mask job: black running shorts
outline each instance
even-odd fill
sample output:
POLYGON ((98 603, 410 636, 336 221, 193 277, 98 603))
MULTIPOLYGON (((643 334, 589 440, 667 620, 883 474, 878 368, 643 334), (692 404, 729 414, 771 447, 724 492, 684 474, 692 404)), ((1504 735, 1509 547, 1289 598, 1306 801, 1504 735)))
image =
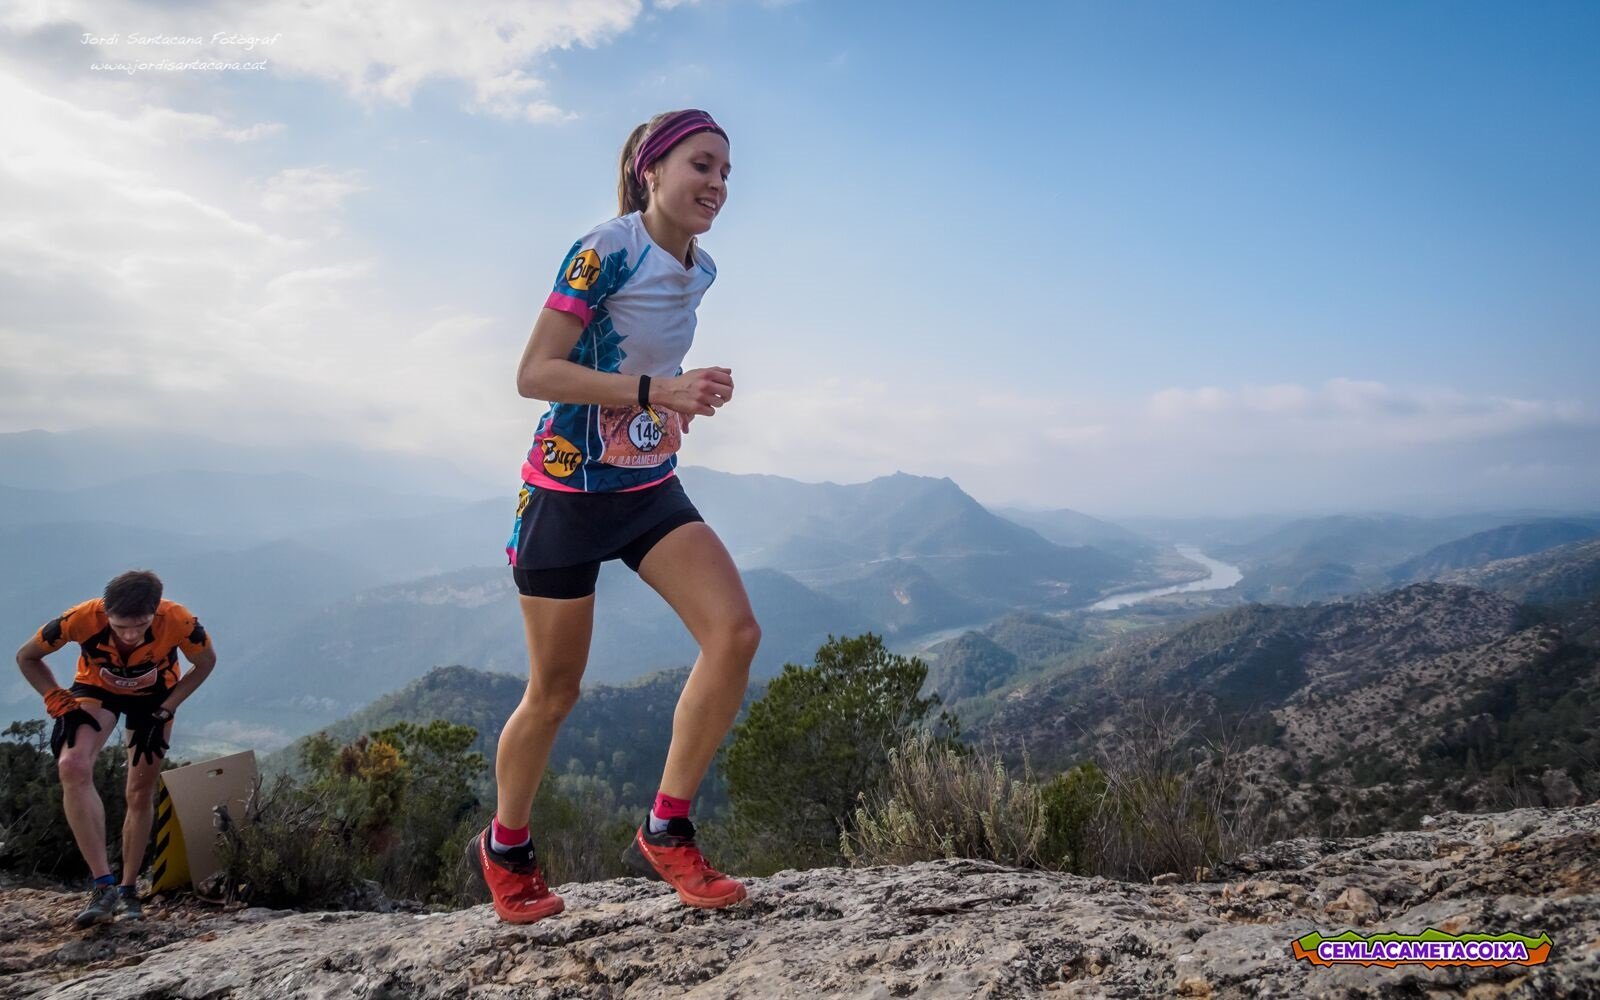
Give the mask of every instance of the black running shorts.
POLYGON ((634 491, 591 493, 569 493, 526 485, 519 496, 518 513, 507 549, 519 593, 528 596, 567 599, 586 597, 594 593, 601 562, 619 558, 635 573, 651 547, 682 524, 704 520, 684 491, 676 474, 657 485, 634 491))
POLYGON ((68 691, 81 702, 88 701, 98 702, 100 707, 119 716, 139 717, 147 714, 160 706, 170 692, 166 687, 158 686, 136 695, 117 692, 80 682, 73 684, 68 691))

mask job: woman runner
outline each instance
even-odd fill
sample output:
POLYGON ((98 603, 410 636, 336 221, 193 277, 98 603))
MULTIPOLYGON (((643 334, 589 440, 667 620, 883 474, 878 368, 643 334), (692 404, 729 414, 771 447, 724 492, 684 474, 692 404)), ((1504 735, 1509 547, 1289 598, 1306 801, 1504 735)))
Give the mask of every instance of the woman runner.
POLYGON ((745 886, 711 868, 696 846, 690 802, 739 709, 761 633, 732 558, 688 498, 674 472, 681 440, 694 416, 711 416, 732 399, 734 385, 730 368, 681 369, 695 332, 697 304, 716 276, 715 264, 695 238, 708 231, 725 201, 730 164, 727 134, 702 110, 667 112, 634 129, 620 155, 619 217, 603 223, 572 245, 533 330, 516 375, 520 395, 549 401, 528 454, 508 555, 519 591, 530 657, 530 679, 522 700, 501 733, 496 764, 497 810, 491 825, 472 840, 468 851, 493 895, 495 911, 504 922, 531 922, 563 911, 563 902, 546 884, 529 834, 531 808, 559 727, 577 701, 592 634, 595 586, 601 562, 620 558, 670 604, 701 648, 676 708, 670 745, 658 795, 622 858, 632 871, 673 885, 684 904, 711 909, 745 899, 745 886))

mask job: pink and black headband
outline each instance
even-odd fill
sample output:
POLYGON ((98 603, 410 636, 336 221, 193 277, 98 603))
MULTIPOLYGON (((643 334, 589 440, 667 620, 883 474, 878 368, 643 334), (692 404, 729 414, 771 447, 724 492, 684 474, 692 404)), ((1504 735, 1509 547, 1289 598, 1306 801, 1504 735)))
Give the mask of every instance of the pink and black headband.
POLYGON ((642 188, 645 184, 645 171, 657 161, 663 157, 679 142, 693 134, 705 131, 713 131, 728 139, 727 133, 705 111, 689 109, 677 113, 661 121, 646 135, 634 157, 633 170, 636 180, 642 188))

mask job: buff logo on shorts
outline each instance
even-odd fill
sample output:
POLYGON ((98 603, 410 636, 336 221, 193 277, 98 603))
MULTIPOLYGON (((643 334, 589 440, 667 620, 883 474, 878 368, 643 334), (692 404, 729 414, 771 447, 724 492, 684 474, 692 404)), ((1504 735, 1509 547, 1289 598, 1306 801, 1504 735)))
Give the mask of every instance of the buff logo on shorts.
POLYGON ((566 284, 576 290, 587 291, 598 277, 601 271, 599 254, 593 249, 586 249, 573 258, 564 278, 566 284))
POLYGON ((1325 937, 1317 931, 1291 942, 1293 958, 1318 966, 1328 967, 1345 964, 1394 968, 1402 964, 1417 964, 1431 969, 1440 966, 1479 966, 1500 967, 1508 965, 1532 966, 1546 963, 1553 943, 1547 933, 1532 937, 1513 933, 1494 935, 1477 933, 1447 934, 1429 926, 1422 934, 1380 933, 1366 937, 1349 931, 1334 937, 1325 937))
POLYGON ((516 512, 516 517, 522 517, 532 497, 532 490, 525 485, 520 492, 516 512))
POLYGON ((553 477, 564 479, 571 476, 582 460, 582 453, 566 439, 558 434, 541 440, 544 472, 553 477))

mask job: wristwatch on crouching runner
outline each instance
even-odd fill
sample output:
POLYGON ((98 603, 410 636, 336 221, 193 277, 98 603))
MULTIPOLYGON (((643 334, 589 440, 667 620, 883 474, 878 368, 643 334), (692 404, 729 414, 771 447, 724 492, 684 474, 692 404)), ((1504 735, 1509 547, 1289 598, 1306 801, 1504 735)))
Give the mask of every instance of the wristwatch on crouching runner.
POLYGON ((150 716, 154 721, 164 724, 171 721, 174 716, 173 711, 163 706, 159 706, 151 711, 150 716))

